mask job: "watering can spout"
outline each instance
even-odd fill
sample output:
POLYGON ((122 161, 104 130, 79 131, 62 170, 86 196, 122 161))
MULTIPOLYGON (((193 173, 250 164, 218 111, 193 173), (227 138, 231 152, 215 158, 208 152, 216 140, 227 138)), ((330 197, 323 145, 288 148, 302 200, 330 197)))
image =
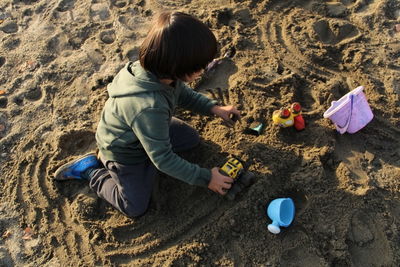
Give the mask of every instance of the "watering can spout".
POLYGON ((281 231, 277 222, 273 222, 273 223, 268 225, 268 229, 271 233, 275 234, 279 234, 280 232, 281 231))

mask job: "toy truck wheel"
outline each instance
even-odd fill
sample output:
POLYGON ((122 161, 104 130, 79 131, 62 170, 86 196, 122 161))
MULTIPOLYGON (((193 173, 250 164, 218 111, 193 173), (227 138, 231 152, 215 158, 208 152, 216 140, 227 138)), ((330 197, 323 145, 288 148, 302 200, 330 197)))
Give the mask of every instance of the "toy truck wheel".
POLYGON ((243 183, 243 185, 247 186, 251 185, 254 181, 255 180, 255 176, 253 172, 248 171, 244 173, 243 174, 240 179, 241 183, 243 183))
POLYGON ((242 190, 241 189, 240 185, 239 185, 235 183, 236 184, 233 184, 231 188, 227 193, 225 196, 228 200, 234 200, 237 194, 238 193, 242 190))

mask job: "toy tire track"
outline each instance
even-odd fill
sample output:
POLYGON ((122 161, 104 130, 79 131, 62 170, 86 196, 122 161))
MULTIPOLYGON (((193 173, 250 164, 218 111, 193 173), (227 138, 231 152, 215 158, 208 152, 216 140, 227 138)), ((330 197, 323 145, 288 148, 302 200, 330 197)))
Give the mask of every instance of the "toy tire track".
POLYGON ((302 74, 306 76, 312 76, 318 78, 326 79, 332 76, 332 71, 321 67, 315 66, 309 63, 310 60, 300 55, 303 54, 291 41, 287 32, 291 29, 286 28, 292 23, 290 20, 295 15, 289 10, 284 11, 278 17, 278 13, 268 14, 262 24, 264 29, 264 39, 268 45, 272 49, 271 54, 276 55, 282 55, 282 57, 277 59, 285 66, 293 72, 302 74), (284 17, 283 22, 276 20, 277 17, 281 18, 284 17), (297 66, 301 63, 301 67, 297 66))
MULTIPOLYGON (((124 228, 125 236, 129 236, 130 243, 123 246, 113 247, 114 246, 104 247, 106 258, 110 260, 113 264, 137 264, 150 263, 155 259, 162 256, 169 251, 176 249, 181 244, 181 240, 192 240, 202 229, 221 216, 226 210, 227 203, 219 205, 217 209, 213 210, 202 209, 202 212, 196 213, 196 216, 188 218, 187 222, 181 223, 183 222, 178 223, 174 221, 170 221, 170 231, 168 235, 162 235, 162 238, 157 238, 158 234, 141 236, 137 236, 137 234, 149 232, 154 232, 154 227, 160 219, 160 217, 156 215, 155 216, 147 215, 149 219, 143 227, 138 227, 138 232, 128 229, 130 228, 134 228, 134 225, 127 225, 122 228, 124 228)), ((192 198, 193 204, 187 207, 187 210, 197 209, 205 205, 203 200, 199 199, 193 200, 192 198)), ((214 202, 217 200, 211 200, 209 206, 218 206, 214 202)))
MULTIPOLYGON (((34 228, 35 234, 42 241, 42 245, 46 247, 52 247, 57 258, 62 261, 66 260, 65 257, 69 258, 69 262, 79 265, 83 262, 90 264, 94 262, 99 257, 95 255, 94 250, 88 239, 89 234, 86 228, 74 221, 69 209, 69 205, 64 201, 59 199, 59 195, 55 189, 49 176, 47 171, 51 164, 52 159, 48 156, 42 156, 43 147, 36 147, 28 149, 20 149, 22 153, 17 153, 16 158, 20 157, 16 165, 18 166, 13 173, 13 177, 18 177, 16 184, 7 184, 6 186, 15 203, 19 203, 19 207, 21 208, 22 220, 27 226, 34 228)), ((13 181, 9 176, 6 180, 13 181)))

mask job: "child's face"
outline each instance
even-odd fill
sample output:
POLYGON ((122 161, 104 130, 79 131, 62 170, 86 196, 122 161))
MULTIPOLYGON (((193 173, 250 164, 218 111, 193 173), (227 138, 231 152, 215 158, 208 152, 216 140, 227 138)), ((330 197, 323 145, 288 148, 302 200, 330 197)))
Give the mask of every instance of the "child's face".
POLYGON ((186 75, 185 79, 184 80, 184 81, 189 83, 192 82, 201 76, 204 71, 204 69, 203 69, 201 70, 200 70, 191 74, 192 75, 186 75))

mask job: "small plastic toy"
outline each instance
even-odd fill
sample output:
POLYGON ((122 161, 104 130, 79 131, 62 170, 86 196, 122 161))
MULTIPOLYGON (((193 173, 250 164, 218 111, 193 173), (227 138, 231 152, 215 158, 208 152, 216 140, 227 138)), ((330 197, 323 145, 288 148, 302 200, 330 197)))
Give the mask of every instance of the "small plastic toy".
POLYGON ((360 130, 368 124, 372 120, 374 116, 363 91, 364 87, 360 86, 346 94, 337 101, 333 101, 329 109, 323 114, 324 118, 329 118, 335 125, 337 131, 341 134, 348 133, 352 134, 360 130))
POLYGON ((297 102, 296 102, 292 104, 290 109, 292 114, 293 114, 294 120, 294 127, 299 131, 303 130, 305 127, 305 123, 304 119, 301 114, 301 105, 297 102))
POLYGON ((305 122, 303 117, 301 114, 301 107, 300 103, 296 102, 295 102, 289 107, 291 108, 282 108, 279 110, 275 110, 273 113, 272 119, 274 123, 274 124, 279 125, 279 126, 284 128, 293 126, 299 131, 303 130, 305 127, 305 122))
POLYGON ((265 125, 261 122, 256 122, 253 126, 246 128, 243 132, 243 133, 248 134, 254 135, 258 136, 261 135, 265 127, 264 127, 265 125))
POLYGON ((246 171, 241 162, 236 158, 232 157, 218 170, 223 174, 232 178, 233 182, 232 186, 226 194, 226 198, 230 200, 234 200, 237 194, 241 191, 246 187, 250 185, 254 182, 255 176, 252 172, 246 171))
POLYGON ((260 135, 262 133, 264 126, 263 122, 262 124, 261 122, 260 124, 254 127, 250 128, 249 129, 253 131, 256 135, 260 135))
POLYGON ((268 225, 268 229, 271 233, 276 234, 280 233, 280 227, 288 227, 292 222, 294 218, 295 212, 295 208, 293 200, 290 198, 279 198, 274 200, 268 205, 267 212, 268 217, 272 220, 272 223, 268 225))
POLYGON ((293 126, 294 124, 294 120, 293 115, 288 108, 282 108, 279 110, 277 110, 273 112, 273 117, 272 117, 274 124, 276 124, 284 128, 293 126))

